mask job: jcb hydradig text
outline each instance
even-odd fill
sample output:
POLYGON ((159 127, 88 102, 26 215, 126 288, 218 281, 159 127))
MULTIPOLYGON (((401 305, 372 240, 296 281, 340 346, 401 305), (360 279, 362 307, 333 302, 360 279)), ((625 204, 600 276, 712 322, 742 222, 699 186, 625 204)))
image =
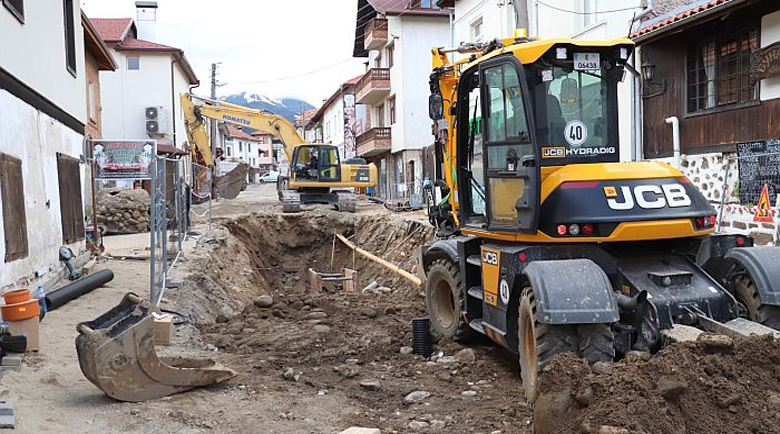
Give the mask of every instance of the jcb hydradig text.
POLYGON ((517 38, 465 45, 453 50, 433 49, 430 108, 436 131, 436 183, 443 199, 429 208, 429 216, 441 238, 421 252, 426 279, 426 302, 433 329, 444 337, 461 338, 477 332, 518 354, 526 398, 535 399, 538 372, 557 353, 574 352, 591 362, 612 360, 631 350, 653 351, 692 328, 735 334, 769 333, 780 326, 780 247, 752 247, 752 239, 736 235, 713 235, 717 214, 694 185, 677 170, 661 162, 619 163, 617 88, 634 45, 627 39, 590 42, 566 39, 536 40, 517 38), (447 53, 457 52, 467 55, 463 61, 451 62, 447 53))

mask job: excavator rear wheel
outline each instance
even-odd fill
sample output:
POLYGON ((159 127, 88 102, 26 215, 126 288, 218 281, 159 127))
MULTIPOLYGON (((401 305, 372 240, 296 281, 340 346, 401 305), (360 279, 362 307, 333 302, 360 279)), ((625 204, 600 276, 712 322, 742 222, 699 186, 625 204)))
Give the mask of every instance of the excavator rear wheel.
POLYGON ((462 289, 462 282, 458 265, 448 259, 438 259, 433 261, 427 273, 425 292, 426 306, 431 325, 435 332, 442 337, 457 340, 463 340, 474 336, 474 332, 469 326, 463 315, 465 308, 464 295, 462 289))
POLYGON ((518 336, 518 350, 522 382, 525 396, 527 403, 533 403, 536 398, 539 375, 553 356, 566 352, 576 353, 578 345, 578 337, 574 327, 566 325, 551 325, 538 322, 537 307, 533 289, 527 286, 523 292, 519 305, 518 336))
POLYGON ((737 299, 747 307, 749 318, 750 320, 761 324, 776 330, 780 330, 780 307, 761 304, 758 291, 754 282, 747 274, 744 273, 737 276, 734 281, 734 286, 737 299))
POLYGON ((613 361, 615 357, 614 338, 614 334, 611 328, 610 324, 582 324, 577 326, 578 342, 580 356, 588 360, 590 364, 601 361, 608 362, 613 361))

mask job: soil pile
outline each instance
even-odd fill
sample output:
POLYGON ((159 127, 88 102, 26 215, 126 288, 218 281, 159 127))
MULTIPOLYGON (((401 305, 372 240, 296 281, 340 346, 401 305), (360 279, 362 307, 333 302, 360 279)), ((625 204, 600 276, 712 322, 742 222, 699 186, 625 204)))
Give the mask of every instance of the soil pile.
POLYGON ((780 433, 780 341, 768 337, 733 340, 723 336, 705 334, 695 343, 677 344, 664 348, 656 354, 629 353, 622 361, 613 363, 598 363, 589 368, 586 362, 571 355, 559 355, 545 368, 535 409, 535 433, 664 434, 683 434, 780 433))

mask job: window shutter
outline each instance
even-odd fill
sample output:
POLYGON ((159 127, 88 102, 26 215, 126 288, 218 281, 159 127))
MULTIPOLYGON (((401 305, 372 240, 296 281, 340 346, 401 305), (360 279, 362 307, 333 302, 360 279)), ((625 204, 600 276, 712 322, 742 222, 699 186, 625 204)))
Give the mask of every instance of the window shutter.
POLYGON ((5 237, 5 262, 9 262, 26 257, 28 253, 28 245, 25 202, 23 184, 21 160, 0 153, 0 197, 2 201, 3 224, 5 237))

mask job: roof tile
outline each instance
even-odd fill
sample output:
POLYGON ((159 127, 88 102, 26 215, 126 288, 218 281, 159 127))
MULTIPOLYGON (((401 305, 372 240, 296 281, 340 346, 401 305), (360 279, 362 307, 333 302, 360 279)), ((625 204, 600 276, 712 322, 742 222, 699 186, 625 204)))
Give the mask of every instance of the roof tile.
POLYGON ((666 26, 689 18, 695 15, 723 4, 731 2, 733 0, 712 0, 706 3, 694 6, 689 9, 677 13, 668 18, 650 24, 638 30, 630 35, 631 38, 635 38, 658 30, 666 26))
POLYGON ((103 40, 107 42, 120 42, 122 38, 126 33, 128 28, 133 22, 132 18, 119 18, 115 19, 111 18, 91 18, 90 20, 103 40))

